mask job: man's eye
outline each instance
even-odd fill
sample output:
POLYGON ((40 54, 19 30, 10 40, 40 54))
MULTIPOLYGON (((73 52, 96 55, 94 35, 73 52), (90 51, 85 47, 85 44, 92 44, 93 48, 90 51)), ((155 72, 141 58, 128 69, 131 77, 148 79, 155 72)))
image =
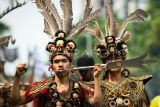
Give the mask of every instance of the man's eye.
POLYGON ((65 59, 63 60, 61 61, 63 62, 67 62, 67 60, 65 59))
POLYGON ((61 61, 57 60, 54 60, 54 63, 59 63, 61 61))

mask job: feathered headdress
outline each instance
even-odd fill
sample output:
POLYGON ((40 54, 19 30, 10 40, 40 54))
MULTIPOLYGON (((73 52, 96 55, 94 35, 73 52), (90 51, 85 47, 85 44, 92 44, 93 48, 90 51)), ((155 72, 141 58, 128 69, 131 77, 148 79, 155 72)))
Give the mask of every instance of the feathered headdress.
POLYGON ((90 5, 91 1, 89 0, 85 0, 87 1, 86 5, 83 19, 78 22, 74 27, 72 24, 73 17, 72 6, 72 0, 60 0, 60 4, 63 14, 63 18, 61 18, 54 4, 51 0, 36 0, 36 4, 38 8, 44 17, 44 23, 45 27, 44 30, 47 34, 51 35, 52 38, 56 37, 55 41, 48 43, 47 48, 48 51, 51 52, 51 58, 57 54, 63 54, 67 55, 70 59, 73 59, 73 54, 76 47, 75 43, 71 40, 71 39, 77 35, 78 35, 84 30, 87 23, 88 22, 94 18, 100 13, 100 9, 99 9, 94 12, 92 12, 92 9, 90 5))
POLYGON ((144 19, 148 17, 147 13, 143 10, 142 9, 138 9, 132 13, 128 16, 126 18, 122 23, 120 27, 118 28, 116 21, 114 18, 113 13, 111 2, 111 0, 104 0, 104 4, 106 16, 105 20, 106 18, 106 24, 105 28, 106 34, 108 36, 104 36, 104 34, 102 34, 101 30, 98 24, 98 22, 96 22, 96 26, 95 30, 91 29, 86 29, 86 31, 93 35, 94 35, 98 38, 99 42, 99 43, 96 48, 97 50, 97 55, 101 60, 105 62, 106 60, 107 59, 112 56, 114 57, 115 54, 120 56, 122 59, 126 59, 128 51, 127 44, 126 46, 126 41, 130 39, 132 35, 129 31, 124 31, 127 25, 132 22, 140 22, 144 21, 144 19))

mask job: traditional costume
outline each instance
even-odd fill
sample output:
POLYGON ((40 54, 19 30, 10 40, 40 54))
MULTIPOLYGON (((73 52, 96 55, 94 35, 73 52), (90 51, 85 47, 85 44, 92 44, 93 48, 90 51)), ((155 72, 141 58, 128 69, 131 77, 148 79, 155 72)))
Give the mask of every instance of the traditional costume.
MULTIPOLYGON (((95 12, 91 13, 92 9, 90 6, 90 0, 87 0, 86 8, 84 13, 84 17, 76 26, 72 26, 73 15, 72 10, 72 1, 70 0, 60 0, 60 5, 62 9, 63 15, 63 19, 61 19, 60 15, 59 15, 57 10, 55 7, 54 3, 49 0, 36 0, 36 4, 38 8, 39 9, 40 9, 42 14, 44 17, 45 32, 50 35, 53 40, 53 41, 49 42, 46 48, 47 51, 50 52, 50 60, 52 65, 52 59, 57 55, 62 55, 66 56, 71 62, 73 60, 76 47, 76 44, 71 39, 83 31, 86 25, 86 23, 96 17, 100 11, 101 10, 96 10, 95 12)), ((57 84, 54 80, 54 76, 50 79, 42 82, 37 82, 32 85, 27 91, 25 95, 28 98, 34 100, 34 106, 37 107, 85 107, 86 102, 84 97, 87 93, 89 95, 93 95, 93 90, 92 90, 88 87, 84 85, 82 86, 79 82, 75 82, 70 80, 69 87, 70 85, 69 90, 62 92, 58 92, 57 88, 57 84)), ((52 73, 54 69, 51 65, 48 70, 52 73)))
MULTIPOLYGON (((96 25, 96 30, 93 31, 92 29, 88 30, 88 33, 94 35, 98 38, 99 42, 96 46, 97 53, 97 57, 104 63, 108 63, 108 64, 107 68, 126 67, 145 67, 142 65, 146 62, 142 59, 144 59, 145 55, 142 56, 131 60, 126 60, 126 59, 128 52, 128 48, 126 42, 131 37, 131 33, 128 31, 123 32, 128 23, 133 22, 137 22, 144 21, 144 19, 148 16, 146 12, 145 11, 141 9, 137 9, 136 11, 132 13, 123 21, 121 26, 120 26, 118 30, 117 24, 114 18, 111 4, 111 0, 104 0, 104 5, 106 12, 106 26, 105 24, 106 32, 106 37, 102 34, 101 30, 98 24, 98 22, 96 22, 97 26, 96 25), (109 62, 114 59, 121 59, 121 61, 109 62)), ((130 77, 129 74, 130 74, 128 69, 124 68, 121 72, 122 76, 121 80, 116 84, 114 84, 108 81, 108 77, 109 69, 105 70, 104 80, 100 81, 101 83, 102 90, 103 96, 103 107, 140 107, 144 106, 141 104, 146 103, 148 103, 144 101, 142 97, 144 90, 144 84, 153 77, 150 75, 139 77, 130 77)), ((93 82, 88 82, 90 83, 86 83, 86 85, 90 85, 92 88, 94 84, 93 82)), ((152 60, 151 60, 147 62, 152 62, 152 60)))

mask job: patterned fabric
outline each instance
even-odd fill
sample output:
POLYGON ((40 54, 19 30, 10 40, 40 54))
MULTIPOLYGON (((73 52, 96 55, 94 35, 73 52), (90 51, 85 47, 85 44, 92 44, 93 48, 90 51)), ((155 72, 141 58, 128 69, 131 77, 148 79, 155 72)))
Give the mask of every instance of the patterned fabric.
POLYGON ((34 84, 29 87, 25 94, 25 96, 32 99, 36 98, 39 94, 41 94, 45 93, 48 88, 49 84, 51 83, 52 79, 47 80, 42 82, 35 82, 34 84))
POLYGON ((1 87, 0 90, 0 101, 1 99, 0 104, 1 102, 0 107, 14 107, 12 105, 11 92, 11 88, 9 87, 1 87), (2 102, 3 100, 3 104, 2 102))
POLYGON ((126 107, 142 107, 143 101, 142 94, 144 90, 144 82, 148 81, 153 76, 144 76, 140 77, 134 77, 122 78, 121 81, 120 81, 116 84, 114 84, 108 81, 109 80, 101 81, 101 85, 106 88, 104 89, 103 90, 104 95, 103 97, 104 101, 103 99, 103 107, 117 107, 121 106, 126 107))
MULTIPOLYGON (((49 93, 49 87, 50 87, 49 85, 53 82, 55 81, 51 79, 41 82, 37 82, 35 83, 29 88, 25 94, 26 97, 31 99, 34 100, 34 107, 57 107, 51 103, 53 102, 56 103, 56 102, 61 101, 63 100, 64 104, 66 105, 62 107, 69 107, 71 106, 66 106, 67 103, 69 102, 73 102, 73 100, 71 100, 71 95, 72 97, 74 90, 75 92, 74 84, 76 84, 78 83, 76 82, 71 81, 70 86, 67 92, 65 92, 59 93, 60 97, 60 99, 55 99, 55 101, 53 101, 52 96, 54 96, 49 93)), ((88 94, 93 94, 93 92, 88 89, 90 88, 81 85, 79 82, 78 84, 80 84, 80 89, 79 94, 80 92, 78 99, 79 103, 80 102, 79 106, 75 106, 78 107, 93 107, 95 106, 90 106, 87 101, 83 100, 85 99, 84 96, 88 94)))
MULTIPOLYGON (((101 107, 142 107, 143 100, 142 98, 142 94, 144 90, 144 84, 148 82, 152 77, 151 75, 147 75, 149 76, 135 77, 124 77, 116 84, 114 84, 110 82, 107 80, 101 80, 100 83, 103 95, 103 106, 101 107)), ((94 83, 93 81, 91 82, 84 82, 83 85, 94 88, 94 83)))

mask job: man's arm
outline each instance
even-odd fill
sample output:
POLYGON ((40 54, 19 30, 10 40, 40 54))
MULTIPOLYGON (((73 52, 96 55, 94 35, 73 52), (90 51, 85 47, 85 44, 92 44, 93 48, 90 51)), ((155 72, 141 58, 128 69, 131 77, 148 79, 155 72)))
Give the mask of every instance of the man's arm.
POLYGON ((100 65, 96 64, 94 67, 94 84, 95 82, 94 95, 92 97, 88 97, 88 98, 89 103, 93 104, 92 103, 96 105, 96 107, 101 107, 102 105, 102 94, 101 90, 100 83, 99 75, 102 70, 102 67, 100 65))
POLYGON ((18 105, 25 104, 31 101, 32 100, 28 98, 23 95, 20 94, 20 79, 21 75, 23 75, 25 70, 27 69, 25 64, 21 64, 17 66, 16 69, 16 73, 14 78, 13 85, 11 93, 12 103, 14 105, 18 105))

